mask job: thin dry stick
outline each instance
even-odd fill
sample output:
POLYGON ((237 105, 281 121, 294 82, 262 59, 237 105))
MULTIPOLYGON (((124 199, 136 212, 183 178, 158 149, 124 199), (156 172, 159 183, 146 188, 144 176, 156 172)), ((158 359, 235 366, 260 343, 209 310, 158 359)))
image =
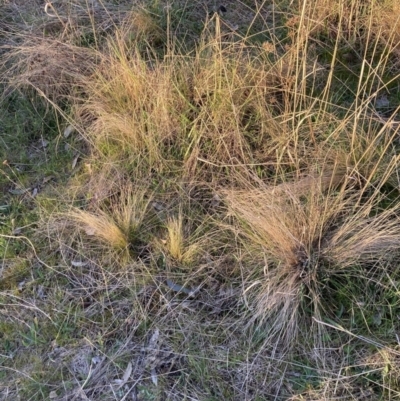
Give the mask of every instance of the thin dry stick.
POLYGON ((62 24, 65 29, 66 27, 66 25, 62 19, 59 15, 51 2, 47 2, 44 9, 45 13, 50 17, 57 18, 61 24, 62 24), (55 14, 51 14, 49 11, 49 9, 52 9, 54 13, 55 14))
POLYGON ((320 321, 314 317, 312 319, 317 323, 334 329, 338 330, 358 339, 375 346, 378 348, 382 349, 395 355, 400 356, 400 352, 393 349, 376 341, 371 339, 364 336, 357 335, 351 332, 340 325, 338 324, 331 324, 324 322, 320 321))

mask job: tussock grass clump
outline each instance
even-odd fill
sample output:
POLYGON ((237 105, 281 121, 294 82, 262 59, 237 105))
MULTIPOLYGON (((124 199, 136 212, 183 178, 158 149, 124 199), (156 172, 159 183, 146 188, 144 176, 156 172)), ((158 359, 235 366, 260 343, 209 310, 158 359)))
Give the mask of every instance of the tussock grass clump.
POLYGON ((77 209, 68 212, 68 215, 71 220, 77 224, 78 228, 82 229, 87 235, 103 242, 113 248, 120 249, 125 249, 128 245, 128 239, 126 235, 112 218, 105 213, 100 211, 96 214, 77 209))
POLYGON ((265 322, 272 338, 287 345, 303 330, 308 317, 330 316, 337 307, 331 304, 332 294, 329 289, 336 276, 359 274, 360 279, 371 277, 369 271, 377 272, 373 266, 388 266, 396 257, 400 238, 399 207, 395 204, 382 209, 378 206, 386 197, 378 194, 376 188, 367 189, 368 184, 361 188, 344 166, 333 168, 327 167, 316 176, 311 175, 273 186, 262 182, 247 186, 246 190, 227 190, 223 192, 229 210, 235 217, 234 231, 241 237, 248 256, 242 267, 245 280, 244 295, 250 302, 253 323, 265 322))
POLYGON ((57 105, 61 106, 63 101, 71 98, 78 89, 82 90, 82 85, 84 77, 91 74, 95 67, 95 54, 92 50, 73 45, 68 43, 64 43, 56 39, 37 37, 34 36, 26 40, 3 58, 3 64, 4 69, 2 79, 8 81, 9 88, 30 88, 57 105))
POLYGON ((149 229, 149 206, 152 198, 144 188, 134 188, 130 183, 120 187, 118 193, 112 195, 110 199, 106 200, 95 206, 93 211, 86 211, 75 208, 67 212, 64 217, 86 233, 86 235, 95 240, 99 240, 104 244, 113 248, 122 250, 127 249, 131 246, 134 247, 140 240, 141 234, 140 230, 144 229, 143 224, 147 223, 146 231, 149 229))
POLYGON ((156 246, 167 258, 168 263, 191 274, 207 266, 207 261, 211 261, 213 256, 219 258, 219 247, 224 246, 225 233, 219 230, 215 221, 211 221, 210 217, 199 215, 204 218, 202 220, 190 209, 185 213, 183 208, 176 213, 167 218, 164 224, 165 235, 158 239, 156 246))
POLYGON ((247 251, 251 255, 243 274, 246 278, 244 294, 252 306, 253 322, 274 319, 268 324, 273 334, 284 339, 284 344, 290 344, 291 338, 297 336, 298 322, 302 315, 301 309, 304 305, 304 297, 309 297, 312 313, 319 313, 320 303, 320 294, 319 283, 322 278, 320 272, 320 249, 323 244, 324 236, 333 226, 336 218, 344 213, 350 207, 350 201, 345 199, 343 193, 335 196, 332 190, 322 191, 323 180, 318 177, 273 187, 263 184, 249 188, 245 191, 229 191, 225 193, 227 205, 238 222, 238 231, 243 237, 247 251))
POLYGON ((212 21, 217 27, 213 35, 207 30, 194 54, 183 55, 167 53, 163 59, 156 57, 150 62, 134 49, 128 50, 122 34, 109 43, 109 51, 102 55, 99 67, 86 86, 89 96, 79 112, 89 120, 90 139, 96 141, 95 146, 109 157, 122 157, 133 165, 147 163, 154 169, 162 171, 185 169, 189 175, 194 174, 206 167, 256 163, 266 156, 253 151, 271 137, 279 141, 278 125, 275 119, 273 106, 277 101, 273 94, 280 91, 276 69, 268 59, 262 48, 255 50, 259 55, 253 56, 243 43, 225 45, 218 30, 219 20, 216 16, 212 21), (124 153, 116 155, 115 150, 124 153))
POLYGON ((188 228, 184 226, 188 223, 184 221, 183 215, 179 214, 178 217, 168 219, 166 226, 168 235, 167 237, 166 244, 168 248, 169 253, 173 259, 179 262, 184 264, 188 264, 192 263, 197 255, 201 253, 200 243, 188 243, 190 233, 188 233, 188 228))

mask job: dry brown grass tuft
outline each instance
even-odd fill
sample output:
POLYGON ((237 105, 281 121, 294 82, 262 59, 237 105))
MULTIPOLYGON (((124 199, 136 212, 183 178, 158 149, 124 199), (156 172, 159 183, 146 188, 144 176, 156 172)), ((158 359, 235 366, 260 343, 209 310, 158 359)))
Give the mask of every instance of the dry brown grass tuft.
POLYGON ((101 49, 104 37, 113 31, 129 17, 132 5, 128 2, 121 2, 118 6, 113 3, 81 0, 71 0, 64 2, 47 2, 44 6, 43 2, 22 2, 18 0, 13 0, 1 7, 5 17, 0 26, 0 35, 4 32, 13 32, 7 37, 8 41, 1 42, 3 55, 0 66, 2 82, 7 83, 8 87, 7 93, 14 88, 32 88, 52 102, 54 107, 60 106, 65 99, 72 103, 83 95, 82 89, 83 79, 91 75, 96 65, 97 51, 101 49))
POLYGON ((276 335, 285 337, 286 342, 290 343, 290 338, 296 336, 297 327, 305 286, 310 292, 309 296, 317 303, 314 307, 319 307, 318 294, 315 287, 319 281, 318 270, 320 248, 324 236, 332 226, 336 217, 340 216, 349 206, 349 202, 344 197, 343 193, 335 196, 333 188, 336 180, 345 181, 345 176, 332 174, 327 180, 327 173, 321 177, 309 177, 297 182, 282 184, 276 187, 264 185, 243 191, 225 191, 226 203, 238 222, 240 235, 244 235, 245 243, 250 240, 249 251, 254 257, 245 270, 246 281, 244 295, 250 300, 254 311, 253 322, 261 321, 275 315, 271 328, 276 335), (323 190, 327 181, 329 185, 323 190))
POLYGON ((246 190, 227 190, 223 191, 229 211, 235 216, 234 230, 242 239, 249 256, 242 274, 246 277, 243 294, 249 302, 252 311, 252 322, 264 322, 270 335, 288 345, 297 337, 301 320, 307 318, 306 309, 315 316, 329 313, 330 305, 326 310, 322 294, 329 285, 329 280, 336 274, 345 274, 346 269, 358 268, 361 277, 363 269, 368 269, 377 263, 388 262, 395 257, 400 239, 399 210, 397 205, 379 211, 379 205, 385 198, 376 188, 368 190, 369 182, 360 188, 352 176, 354 170, 339 164, 334 168, 325 167, 318 173, 273 186, 260 182, 252 185, 246 184, 246 190))
POLYGON ((16 47, 5 56, 3 60, 3 66, 5 71, 2 78, 7 81, 10 88, 32 88, 42 95, 56 104, 68 98, 70 101, 78 88, 81 92, 84 78, 93 72, 95 65, 95 52, 91 50, 69 44, 50 38, 33 37, 25 40, 24 43, 16 47))
POLYGON ((68 214, 68 218, 76 225, 78 229, 83 230, 88 237, 92 237, 93 239, 101 241, 106 245, 116 249, 126 249, 129 243, 127 237, 111 216, 102 211, 98 211, 96 214, 77 209, 72 209, 68 214))
POLYGON ((129 157, 135 160, 142 158, 152 165, 156 166, 163 162, 162 146, 172 141, 176 132, 178 123, 177 119, 181 101, 171 94, 172 83, 170 77, 170 71, 159 68, 151 70, 138 53, 131 60, 122 48, 117 48, 123 53, 105 58, 96 73, 88 84, 89 98, 84 107, 82 114, 89 115, 93 122, 89 129, 90 135, 99 145, 103 143, 109 146, 116 144, 122 152, 129 153, 129 157))
POLYGON ((275 65, 269 61, 262 47, 253 50, 259 54, 254 57, 243 43, 226 45, 218 29, 219 20, 217 16, 208 24, 217 26, 211 37, 208 27, 195 54, 183 56, 169 52, 162 60, 153 54, 150 62, 138 48, 129 48, 126 44, 127 32, 123 31, 109 42, 109 51, 101 56, 101 63, 86 85, 89 97, 78 113, 87 117, 88 133, 99 149, 119 149, 120 153, 116 158, 124 158, 134 163, 145 163, 160 171, 184 169, 189 173, 196 174, 212 166, 220 168, 238 165, 264 163, 269 159, 276 160, 278 147, 286 140, 279 125, 280 121, 275 112, 281 109, 282 94, 294 90, 291 84, 286 84, 288 72, 280 72, 279 62, 275 65))
POLYGON ((207 220, 205 220, 196 228, 194 221, 190 221, 190 217, 185 215, 182 210, 176 216, 168 218, 165 224, 167 234, 165 239, 161 240, 159 246, 161 250, 167 254, 173 264, 177 264, 181 267, 191 270, 202 260, 206 259, 210 252, 216 248, 215 231, 210 227, 207 228, 207 220))
POLYGON ((326 246, 321 255, 332 262, 341 269, 345 269, 358 264, 363 264, 367 266, 371 266, 383 260, 391 260, 396 258, 398 253, 398 245, 400 241, 400 235, 398 210, 397 206, 388 209, 381 212, 371 212, 371 205, 366 205, 356 209, 355 213, 349 216, 342 221, 339 227, 332 233, 326 246))
POLYGON ((72 209, 63 215, 63 218, 81 231, 85 233, 88 239, 94 241, 99 241, 105 245, 117 250, 126 250, 130 247, 135 247, 143 235, 142 231, 144 222, 147 221, 146 234, 149 230, 149 205, 151 201, 151 196, 146 188, 136 188, 132 184, 128 183, 119 187, 117 192, 97 203, 92 204, 91 211, 87 211, 75 208, 72 209))
POLYGON ((175 218, 170 218, 166 224, 168 235, 167 244, 169 252, 172 258, 183 264, 189 263, 193 262, 194 257, 200 252, 199 247, 195 244, 187 245, 188 235, 187 231, 187 227, 184 227, 185 223, 182 214, 179 214, 179 216, 175 218))

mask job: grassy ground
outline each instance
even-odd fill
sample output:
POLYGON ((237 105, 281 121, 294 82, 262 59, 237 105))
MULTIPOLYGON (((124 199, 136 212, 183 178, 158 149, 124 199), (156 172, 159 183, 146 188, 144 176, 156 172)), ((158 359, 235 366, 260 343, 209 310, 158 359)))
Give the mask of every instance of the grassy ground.
POLYGON ((400 212, 399 186, 400 62, 400 9, 395 1, 246 1, 223 5, 212 1, 145 2, 64 0, 43 6, 40 1, 4 0, 0 3, 0 194, 0 400, 319 400, 400 400, 399 276, 400 212))

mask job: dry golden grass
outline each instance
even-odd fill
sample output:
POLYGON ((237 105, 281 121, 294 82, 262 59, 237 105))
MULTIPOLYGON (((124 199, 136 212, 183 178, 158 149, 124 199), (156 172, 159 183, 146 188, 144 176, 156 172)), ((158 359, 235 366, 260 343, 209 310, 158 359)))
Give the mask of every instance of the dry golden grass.
MULTIPOLYGON (((286 344, 293 344, 293 339, 297 338, 303 308, 311 310, 314 316, 329 315, 330 303, 324 300, 323 293, 334 275, 343 275, 346 270, 359 267, 361 276, 364 268, 368 269, 377 264, 385 265, 396 258, 400 236, 400 229, 398 217, 399 208, 396 203, 381 210, 379 205, 388 200, 378 191, 392 171, 392 166, 375 159, 368 160, 364 167, 360 161, 357 168, 369 172, 368 179, 360 182, 355 174, 356 169, 342 163, 347 159, 334 152, 337 158, 334 167, 320 165, 319 174, 313 166, 310 174, 276 185, 266 184, 259 180, 244 183, 245 190, 235 189, 222 191, 229 211, 235 218, 234 232, 242 237, 243 245, 249 254, 243 267, 245 280, 244 295, 251 307, 252 323, 265 321, 272 338, 286 344), (381 181, 372 181, 372 171, 386 167, 388 172, 379 174, 381 181), (372 160, 376 160, 376 165, 371 166, 372 160)), ((348 162, 354 162, 350 156, 348 162)))
POLYGON ((183 217, 180 213, 177 218, 170 218, 167 223, 167 229, 168 235, 167 244, 169 252, 172 258, 176 260, 181 263, 189 263, 193 262, 193 258, 199 253, 200 249, 194 244, 187 246, 186 241, 187 243, 187 230, 184 226, 185 222, 183 217))
POLYGON ((37 37, 29 37, 21 45, 14 47, 12 52, 7 54, 2 61, 5 68, 2 78, 8 81, 9 88, 21 88, 19 87, 32 88, 40 93, 39 94, 54 102, 54 105, 61 101, 72 97, 77 89, 81 89, 84 77, 91 74, 95 67, 95 53, 89 49, 85 49, 68 43, 64 43, 56 39, 37 37))
POLYGON ((150 62, 135 48, 128 50, 124 38, 126 33, 119 34, 109 44, 109 51, 100 55, 101 61, 99 68, 87 83, 88 99, 78 112, 90 123, 88 130, 91 141, 95 141, 99 149, 117 148, 124 152, 124 158, 133 163, 147 163, 155 169, 166 171, 181 168, 192 174, 200 173, 205 167, 216 166, 252 164, 274 158, 284 138, 279 127, 279 120, 273 110, 280 107, 277 99, 282 91, 288 91, 280 84, 287 79, 279 70, 284 62, 280 62, 275 65, 269 62, 262 48, 258 49, 259 54, 255 57, 249 53, 244 44, 233 44, 225 46, 218 31, 219 20, 217 16, 209 23, 217 26, 213 37, 207 29, 196 52, 185 57, 169 52, 162 60, 157 58, 150 62), (245 131, 258 132, 258 136, 244 135, 245 131), (267 151, 268 144, 268 155, 257 150, 267 151))
MULTIPOLYGON (((129 247, 134 247, 140 239, 143 234, 141 231, 144 227, 146 232, 148 232, 151 219, 149 214, 150 209, 151 195, 146 188, 138 188, 134 187, 129 183, 123 184, 119 183, 118 192, 110 195, 106 198, 92 203, 91 211, 73 208, 61 216, 55 216, 55 221, 65 221, 67 225, 72 225, 69 231, 75 227, 86 235, 88 239, 95 242, 100 241, 103 245, 112 249, 121 250, 128 250, 129 247)), ((116 183, 110 183, 111 186, 116 183)))
POLYGON ((355 214, 350 216, 342 222, 339 228, 332 233, 327 246, 323 253, 341 269, 353 266, 359 263, 369 265, 386 260, 396 259, 398 252, 398 246, 400 238, 399 226, 398 207, 391 208, 371 216, 371 205, 366 205, 359 208, 355 214))
POLYGON ((167 236, 159 242, 159 246, 162 251, 166 253, 173 263, 178 263, 179 266, 188 269, 193 269, 200 261, 205 259, 209 252, 215 249, 217 245, 215 240, 216 232, 209 227, 207 228, 207 221, 202 222, 197 228, 194 222, 189 220, 189 216, 185 217, 184 213, 180 211, 177 216, 168 218, 165 224, 167 236))
MULTIPOLYGON (((386 185, 397 186, 397 163, 393 142, 397 133, 389 132, 389 124, 378 127, 370 122, 369 101, 378 95, 380 88, 366 85, 362 80, 373 81, 377 72, 372 70, 358 81, 356 97, 366 96, 368 101, 355 102, 344 117, 337 118, 338 107, 331 102, 332 74, 317 63, 310 63, 308 55, 313 54, 312 41, 326 29, 330 35, 350 40, 353 33, 349 31, 354 21, 364 26, 373 17, 357 6, 333 8, 322 0, 314 8, 308 3, 286 23, 291 33, 283 53, 276 44, 249 47, 246 41, 228 42, 222 34, 220 17, 216 15, 208 22, 195 52, 185 55, 176 54, 172 46, 162 58, 152 50, 132 45, 132 33, 154 40, 162 40, 150 14, 140 11, 133 14, 98 53, 95 71, 84 83, 86 97, 77 109, 86 137, 99 157, 105 157, 108 163, 124 164, 140 178, 154 171, 157 177, 173 173, 190 182, 194 178, 211 180, 217 192, 223 194, 228 210, 237 219, 233 230, 243 235, 245 247, 261 254, 243 268, 246 275, 244 295, 254 313, 252 323, 273 316, 273 333, 289 344, 296 337, 305 299, 311 300, 313 313, 318 316, 324 308, 321 298, 321 282, 338 270, 361 264, 379 262, 394 249, 399 238, 396 206, 382 212, 377 209, 385 197, 379 190, 386 185), (322 86, 321 80, 325 85, 320 98, 312 98, 312 90, 322 86), (339 24, 335 32, 329 30, 339 14, 339 24), (328 17, 328 28, 322 22, 320 15, 328 17), (229 181, 233 189, 225 187, 229 181)), ((128 247, 131 229, 145 217, 139 212, 138 218, 128 197, 122 196, 110 205, 109 211, 74 212, 73 219, 93 229, 85 229, 114 248, 128 247)), ((167 239, 157 240, 159 248, 180 264, 192 264, 204 245, 193 239, 185 226, 191 217, 180 214, 166 221, 167 239)))
POLYGON ((126 249, 129 243, 127 237, 121 229, 111 217, 104 212, 99 212, 96 214, 77 209, 68 212, 68 218, 76 224, 77 228, 85 232, 86 235, 96 240, 100 240, 106 245, 116 249, 126 249))
POLYGON ((225 192, 227 205, 238 222, 237 232, 244 237, 245 246, 254 257, 254 261, 249 260, 248 266, 244 267, 246 280, 244 294, 252 307, 253 323, 273 319, 268 324, 274 334, 285 339, 284 343, 291 344, 290 337, 296 338, 298 321, 306 287, 313 304, 314 313, 318 313, 319 304, 318 283, 320 279, 319 266, 320 249, 325 236, 336 220, 349 206, 349 201, 341 194, 335 195, 333 190, 322 192, 323 180, 310 178, 292 184, 286 183, 276 187, 262 185, 242 191, 235 190, 225 192))
MULTIPOLYGON (((85 335, 109 359, 96 374, 110 400, 128 398, 124 385, 114 392, 114 387, 136 362, 139 367, 126 381, 139 396, 159 397, 207 399, 215 392, 215 398, 241 399, 368 400, 398 397, 398 370, 394 343, 398 313, 397 262, 400 239, 398 109, 395 90, 399 25, 396 3, 369 4, 358 0, 336 3, 322 0, 295 3, 288 11, 283 3, 266 9, 266 1, 254 12, 254 18, 266 18, 261 42, 234 28, 228 19, 238 10, 215 13, 211 18, 205 17, 203 33, 197 37, 196 47, 188 52, 157 24, 161 17, 174 18, 181 10, 160 7, 158 14, 143 7, 133 10, 117 28, 109 21, 83 48, 78 20, 65 18, 66 10, 60 6, 53 38, 26 38, 5 60, 8 69, 3 75, 11 84, 33 87, 79 127, 80 137, 57 137, 57 141, 78 149, 84 137, 83 165, 68 169, 68 184, 56 207, 67 212, 42 211, 50 250, 43 250, 57 267, 51 271, 72 306, 78 296, 80 309, 50 299, 49 310, 56 304, 62 316, 55 331, 63 330, 64 321, 82 319, 85 335), (369 376, 374 364, 370 347, 380 347, 376 376, 369 376), (170 371, 175 370, 185 379, 182 384, 170 371), (377 106, 388 103, 387 116, 377 106), (69 284, 59 284, 57 273, 69 284), (377 319, 376 308, 386 311, 377 319)), ((91 376, 89 393, 85 381, 72 375, 87 397, 97 397, 100 388, 91 376)), ((33 327, 35 341, 42 327, 33 327)))

